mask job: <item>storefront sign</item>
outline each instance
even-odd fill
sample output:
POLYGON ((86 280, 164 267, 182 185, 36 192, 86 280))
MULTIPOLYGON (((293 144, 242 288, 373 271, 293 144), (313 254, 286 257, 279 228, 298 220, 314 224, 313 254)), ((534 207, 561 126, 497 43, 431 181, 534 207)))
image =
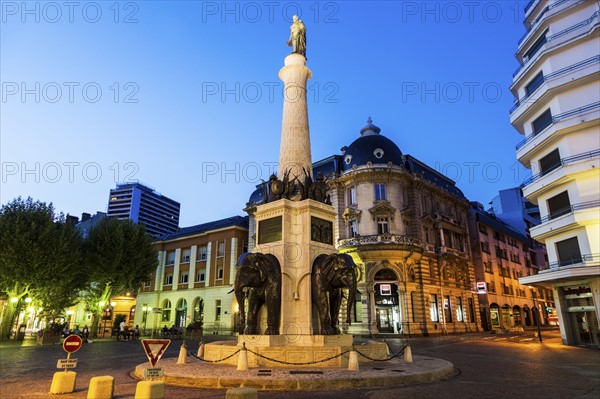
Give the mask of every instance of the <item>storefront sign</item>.
POLYGON ((487 292, 486 282, 477 282, 477 290, 478 294, 486 294, 487 292))
POLYGON ((385 295, 387 296, 391 295, 391 285, 389 284, 380 284, 380 291, 381 295, 385 295))

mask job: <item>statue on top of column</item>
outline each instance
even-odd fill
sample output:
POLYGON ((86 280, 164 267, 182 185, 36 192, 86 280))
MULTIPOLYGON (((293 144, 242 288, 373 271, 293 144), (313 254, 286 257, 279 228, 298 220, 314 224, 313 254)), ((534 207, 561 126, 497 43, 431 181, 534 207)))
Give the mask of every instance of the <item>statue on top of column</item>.
POLYGON ((306 29, 304 23, 297 17, 299 16, 293 15, 293 22, 290 28, 290 37, 288 42, 288 46, 292 46, 293 50, 292 53, 296 53, 306 57, 306 29))

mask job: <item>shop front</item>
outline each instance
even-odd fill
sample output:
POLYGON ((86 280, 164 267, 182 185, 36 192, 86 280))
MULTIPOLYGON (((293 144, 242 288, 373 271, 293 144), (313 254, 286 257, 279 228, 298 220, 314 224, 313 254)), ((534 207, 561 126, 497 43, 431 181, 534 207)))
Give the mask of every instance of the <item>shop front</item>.
POLYGON ((600 346, 600 332, 597 315, 591 288, 589 285, 579 285, 575 286, 567 286, 559 288, 566 304, 566 317, 562 318, 565 320, 567 329, 570 330, 574 345, 585 346, 592 346, 596 347, 600 346))

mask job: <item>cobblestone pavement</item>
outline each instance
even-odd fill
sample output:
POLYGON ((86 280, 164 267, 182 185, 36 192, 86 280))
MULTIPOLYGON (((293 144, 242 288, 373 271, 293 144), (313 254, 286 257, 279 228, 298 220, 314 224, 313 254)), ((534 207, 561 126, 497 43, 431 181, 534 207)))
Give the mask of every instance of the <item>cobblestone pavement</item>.
MULTIPOLYGON (((540 344, 532 334, 495 335, 481 334, 458 337, 454 336, 439 338, 414 338, 410 340, 414 354, 439 358, 450 361, 460 370, 460 374, 451 380, 428 384, 401 387, 393 389, 377 389, 327 392, 259 392, 259 399, 324 399, 451 398, 503 398, 515 396, 550 399, 569 398, 596 399, 600 397, 600 350, 561 346, 558 330, 543 332, 544 342, 540 344)), ((137 381, 129 375, 135 366, 147 360, 139 342, 98 341, 85 346, 71 357, 78 358, 76 393, 61 395, 48 394, 57 359, 66 358, 61 346, 44 347, 18 346, 14 343, 0 343, 0 398, 12 399, 21 398, 86 398, 90 378, 99 375, 111 375, 115 377, 115 399, 133 398, 137 381)), ((166 390, 166 398, 186 399, 197 398, 225 398, 225 390, 203 390, 168 386, 166 390)), ((173 341, 164 357, 177 357, 181 341, 173 341)), ((400 339, 388 339, 393 350, 400 345, 400 339)), ((188 342, 189 350, 197 350, 197 342, 188 342)))

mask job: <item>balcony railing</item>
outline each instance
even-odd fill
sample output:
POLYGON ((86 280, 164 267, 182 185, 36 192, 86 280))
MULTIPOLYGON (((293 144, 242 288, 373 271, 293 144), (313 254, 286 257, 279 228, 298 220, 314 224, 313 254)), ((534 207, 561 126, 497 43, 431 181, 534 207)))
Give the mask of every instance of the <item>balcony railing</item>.
POLYGON ((340 248, 351 247, 355 246, 379 244, 396 244, 405 245, 422 246, 422 242, 417 238, 408 236, 387 234, 377 235, 361 236, 339 240, 338 244, 340 248))
POLYGON ((583 160, 598 157, 600 156, 600 150, 596 150, 594 151, 588 152, 568 157, 562 158, 558 164, 545 171, 536 174, 527 179, 522 183, 521 187, 524 187, 538 180, 549 173, 563 166, 583 160))
POLYGON ((600 263, 600 254, 585 254, 580 257, 568 259, 569 260, 562 260, 549 263, 550 269, 556 269, 561 267, 578 265, 588 263, 600 263))
POLYGON ((545 7, 538 16, 529 26, 529 27, 523 36, 519 39, 518 44, 519 46, 531 31, 545 15, 547 12, 563 4, 563 3, 570 2, 574 5, 578 3, 571 0, 559 0, 552 4, 545 7))
POLYGON ((524 9, 524 13, 526 14, 533 5, 539 1, 537 0, 530 0, 527 4, 524 9))
MULTIPOLYGON (((552 123, 548 127, 559 121, 575 115, 577 115, 600 107, 600 102, 594 102, 596 103, 589 104, 583 107, 578 108, 552 117, 552 123)), ((542 132, 548 128, 546 128, 537 132, 532 133, 519 143, 516 146, 516 150, 518 150, 533 139, 542 132)))
POLYGON ((579 210, 583 210, 593 208, 600 208, 600 200, 596 200, 577 204, 574 204, 567 208, 561 209, 551 213, 541 218, 541 223, 547 222, 579 210))
MULTIPOLYGON (((591 24, 600 14, 600 11, 596 11, 591 17, 559 32, 546 38, 546 42, 545 45, 558 38, 587 25, 591 24)), ((520 64, 517 69, 513 73, 513 78, 520 72, 523 67, 529 63, 534 59, 540 57, 538 56, 544 52, 536 52, 536 57, 529 58, 524 60, 523 64, 520 64)))
MULTIPOLYGON (((585 67, 589 65, 600 61, 600 54, 595 56, 574 64, 566 67, 554 72, 547 75, 543 77, 542 83, 540 85, 559 76, 566 74, 578 69, 585 67)), ((536 92, 532 91, 531 93, 527 94, 521 99, 516 101, 514 106, 509 110, 509 114, 511 114, 533 94, 536 92)))

